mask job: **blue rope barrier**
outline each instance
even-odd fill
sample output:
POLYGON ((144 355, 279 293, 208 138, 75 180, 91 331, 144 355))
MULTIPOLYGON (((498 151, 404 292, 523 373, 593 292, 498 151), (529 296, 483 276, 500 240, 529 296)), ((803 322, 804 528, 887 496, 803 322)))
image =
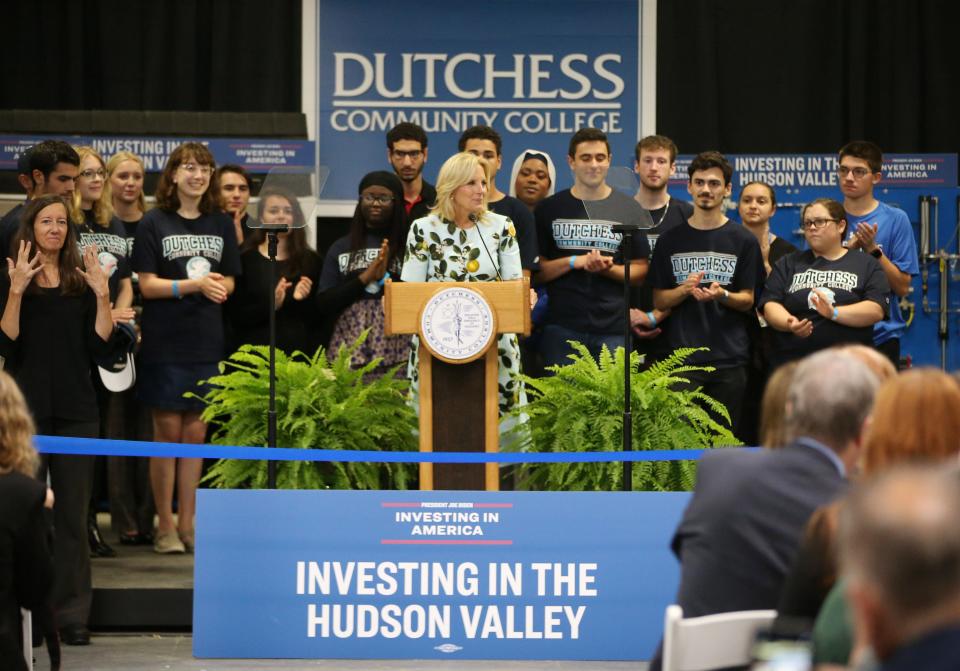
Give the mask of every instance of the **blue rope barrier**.
MULTIPOLYGON (((457 452, 388 452, 378 451, 250 447, 129 441, 36 435, 33 441, 39 452, 50 454, 93 455, 142 457, 186 457, 216 459, 238 459, 257 460, 402 463, 577 463, 665 461, 696 460, 709 449, 614 452, 567 453, 521 453, 509 452, 493 453, 457 452)), ((758 449, 754 448, 722 448, 727 449, 758 449)))

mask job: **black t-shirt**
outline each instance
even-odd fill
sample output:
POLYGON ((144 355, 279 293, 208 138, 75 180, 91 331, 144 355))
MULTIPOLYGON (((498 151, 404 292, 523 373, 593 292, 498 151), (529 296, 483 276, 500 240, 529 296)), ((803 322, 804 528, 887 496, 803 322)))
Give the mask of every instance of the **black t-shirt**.
POLYGON ((530 209, 519 199, 507 195, 499 201, 489 203, 488 207, 491 211, 506 217, 512 221, 515 227, 515 236, 520 250, 521 264, 522 269, 536 272, 539 268, 539 254, 534 217, 530 209))
MULTIPOLYGON (((707 287, 714 281, 731 293, 748 289, 753 290, 756 298, 762 286, 764 270, 760 248, 753 234, 737 223, 728 220, 724 225, 712 230, 698 230, 686 222, 660 235, 651 265, 650 280, 654 289, 672 289, 684 281, 690 273, 704 271, 704 276, 700 286, 707 287)), ((747 320, 754 317, 752 310, 746 313, 729 308, 720 301, 699 302, 689 296, 673 309, 663 325, 664 344, 670 351, 682 347, 708 347, 709 351, 695 353, 688 361, 698 364, 708 364, 720 368, 744 365, 749 360, 750 347, 747 320)))
MULTIPOLYGON (((0 330, 0 355, 6 359, 4 367, 15 379, 23 392, 34 418, 39 421, 54 419, 77 421, 97 421, 99 417, 91 375, 91 358, 104 355, 110 347, 95 331, 97 304, 92 290, 86 289, 78 296, 64 296, 59 287, 27 291, 22 298, 19 324, 20 332, 16 341, 12 341, 0 330)), ((9 278, 4 272, 0 278, 0 313, 5 308, 9 292, 9 278)))
MULTIPOLYGON (((655 247, 660 235, 673 228, 686 222, 693 215, 693 208, 691 204, 671 197, 666 206, 653 210, 646 210, 650 215, 654 226, 645 232, 652 257, 655 252, 655 247)), ((646 312, 653 309, 652 290, 649 274, 643 284, 634 291, 633 305, 646 312)), ((647 345, 653 344, 648 341, 639 341, 645 345, 640 349, 645 350, 647 345)))
MULTIPOLYGON (((649 214, 632 198, 615 190, 604 200, 584 202, 571 194, 570 190, 564 190, 542 201, 535 210, 537 235, 541 256, 547 260, 583 254, 593 249, 612 257, 615 264, 622 264, 621 234, 611 231, 610 223, 637 223, 643 228, 650 228, 649 214)), ((598 334, 616 334, 622 330, 624 306, 623 284, 598 274, 580 270, 573 270, 545 284, 549 299, 545 324, 555 324, 577 331, 598 334)), ((631 255, 632 260, 650 258, 646 235, 634 234, 631 255)))
POLYGON ((799 249, 789 242, 778 236, 770 244, 768 260, 772 269, 780 259, 799 250, 799 249))
MULTIPOLYGON (((359 279, 360 273, 367 269, 378 257, 383 236, 379 233, 372 233, 368 231, 364 240, 364 248, 350 252, 350 235, 344 236, 335 241, 330 247, 324 260, 316 298, 318 308, 324 316, 334 320, 348 305, 360 300, 380 300, 384 294, 382 286, 375 283, 364 286, 359 279)), ((389 265, 388 271, 393 280, 399 281, 401 270, 402 249, 389 265)))
POLYGON ((11 252, 11 246, 19 228, 22 211, 27 201, 17 205, 0 219, 0 249, 5 257, 16 259, 16 254, 11 252))
MULTIPOLYGON (((226 276, 237 276, 241 271, 238 248, 232 219, 222 213, 205 214, 191 221, 174 212, 155 209, 147 213, 137 228, 132 267, 135 272, 156 274, 159 278, 175 280, 197 279, 212 271, 226 276)), ((198 292, 177 298, 152 299, 143 301, 141 359, 151 362, 216 362, 223 357, 225 348, 221 307, 198 292)))
MULTIPOLYGON (((436 190, 434 186, 423 180, 420 194, 420 198, 409 210, 406 219, 407 226, 417 219, 427 216, 431 207, 435 204, 436 198, 436 190)), ((407 203, 404 203, 405 208, 407 203)))
POLYGON ((130 261, 125 229, 116 217, 112 218, 107 227, 103 227, 96 223, 92 210, 84 211, 85 223, 77 226, 76 230, 81 256, 84 248, 90 245, 96 245, 98 249, 98 256, 101 268, 108 277, 111 304, 116 302, 120 280, 131 277, 130 261))
POLYGON ((142 297, 140 292, 138 274, 132 271, 132 265, 133 251, 137 227, 143 219, 135 221, 124 221, 115 216, 112 221, 117 223, 123 228, 127 246, 127 252, 128 262, 131 267, 131 271, 130 275, 134 294, 133 306, 137 307, 142 307, 142 297))
POLYGON ((791 314, 801 319, 810 319, 813 325, 813 334, 803 339, 789 332, 775 331, 773 359, 776 365, 840 343, 859 343, 870 346, 873 338, 873 325, 859 328, 842 325, 822 316, 811 306, 810 297, 811 289, 822 289, 836 307, 853 304, 866 300, 875 302, 882 307, 885 315, 889 312, 889 284, 880 263, 869 254, 849 252, 834 261, 815 256, 811 249, 785 256, 777 262, 768 278, 760 299, 760 309, 768 302, 778 302, 791 314))
MULTIPOLYGON (((303 265, 296 277, 292 274, 291 262, 287 260, 277 261, 277 277, 285 277, 293 285, 287 290, 282 307, 276 311, 276 346, 288 354, 298 350, 312 356, 319 344, 319 320, 314 298, 320 274, 320 258, 313 250, 307 250, 303 265), (313 285, 308 296, 300 301, 293 299, 294 289, 302 276, 310 277, 313 285)), ((233 337, 236 342, 230 344, 232 350, 243 344, 265 345, 269 343, 269 300, 276 283, 273 278, 270 260, 262 255, 257 248, 246 250, 241 256, 242 274, 236 280, 236 290, 227 303, 227 311, 233 327, 233 337)))

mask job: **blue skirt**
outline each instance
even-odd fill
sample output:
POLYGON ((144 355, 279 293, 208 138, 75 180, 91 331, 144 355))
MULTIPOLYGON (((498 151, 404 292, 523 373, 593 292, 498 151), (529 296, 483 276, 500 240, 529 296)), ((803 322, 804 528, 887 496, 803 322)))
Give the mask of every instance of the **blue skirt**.
POLYGON ((184 394, 190 392, 202 397, 210 390, 209 385, 198 383, 220 374, 217 363, 176 363, 159 362, 155 363, 141 363, 138 367, 137 389, 140 400, 147 406, 158 410, 177 411, 202 411, 206 406, 200 399, 191 397, 185 399, 184 394))

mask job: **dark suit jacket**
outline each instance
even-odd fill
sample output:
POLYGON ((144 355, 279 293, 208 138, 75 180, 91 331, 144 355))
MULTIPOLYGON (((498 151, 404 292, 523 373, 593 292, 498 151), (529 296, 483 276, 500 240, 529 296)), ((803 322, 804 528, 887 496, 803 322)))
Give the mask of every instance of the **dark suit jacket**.
POLYGON ((0 474, 0 669, 15 670, 26 669, 26 664, 19 646, 21 631, 19 608, 35 610, 44 606, 52 581, 53 570, 47 523, 42 509, 47 489, 42 482, 19 473, 0 474))
POLYGON ((776 608, 786 574, 797 552, 807 520, 814 510, 841 495, 847 483, 827 456, 806 445, 794 443, 783 448, 753 452, 719 450, 710 452, 699 461, 696 491, 672 540, 672 548, 681 562, 681 580, 677 601, 687 617, 732 611, 776 608))
POLYGON ((880 667, 880 671, 957 671, 960 667, 960 623, 931 632, 898 648, 880 667))

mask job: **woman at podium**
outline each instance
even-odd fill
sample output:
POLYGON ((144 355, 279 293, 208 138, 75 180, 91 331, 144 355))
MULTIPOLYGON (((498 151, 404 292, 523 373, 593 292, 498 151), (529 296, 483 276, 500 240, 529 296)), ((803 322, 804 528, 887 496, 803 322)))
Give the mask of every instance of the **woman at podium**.
MULTIPOLYGON (((482 282, 516 280, 522 277, 519 249, 512 220, 487 210, 487 188, 490 178, 490 166, 482 159, 465 151, 451 156, 441 167, 436 185, 437 199, 428 216, 413 221, 407 237, 401 280, 405 282, 482 282)), ((519 378, 520 362, 518 339, 515 334, 501 334, 498 344, 500 355, 498 382, 500 417, 506 416, 515 406, 526 401, 519 378)), ((408 367, 413 393, 418 394, 418 339, 414 335, 408 367)))

